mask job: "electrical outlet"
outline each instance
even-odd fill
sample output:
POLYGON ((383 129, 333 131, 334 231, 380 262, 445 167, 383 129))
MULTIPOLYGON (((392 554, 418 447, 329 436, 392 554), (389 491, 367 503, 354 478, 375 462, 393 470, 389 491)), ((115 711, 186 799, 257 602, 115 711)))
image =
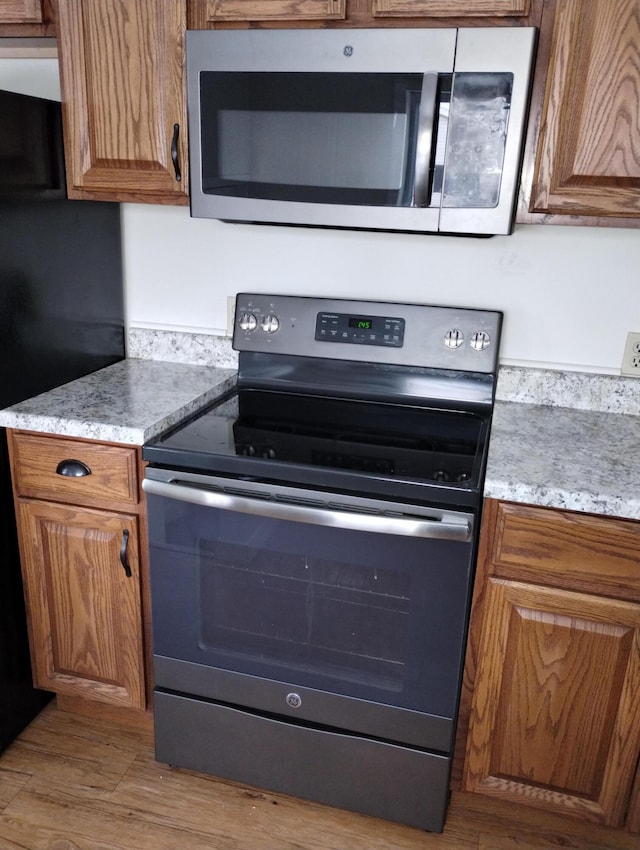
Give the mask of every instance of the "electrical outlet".
POLYGON ((235 296, 227 296, 227 326, 226 331, 228 338, 233 336, 235 317, 235 303, 236 299, 235 296))
POLYGON ((621 374, 627 376, 640 377, 640 332, 628 332, 622 363, 621 374))

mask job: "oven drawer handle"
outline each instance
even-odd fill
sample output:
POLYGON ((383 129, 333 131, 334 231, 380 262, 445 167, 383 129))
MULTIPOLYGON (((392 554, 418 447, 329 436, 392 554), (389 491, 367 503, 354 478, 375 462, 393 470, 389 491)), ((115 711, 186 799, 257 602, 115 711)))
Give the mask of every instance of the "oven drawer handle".
POLYGON ((263 517, 333 527, 350 530, 465 542, 471 540, 471 523, 465 520, 456 521, 425 520, 411 517, 393 517, 311 507, 227 494, 192 486, 175 480, 169 483, 144 478, 143 487, 146 493, 179 500, 202 506, 250 514, 263 517))

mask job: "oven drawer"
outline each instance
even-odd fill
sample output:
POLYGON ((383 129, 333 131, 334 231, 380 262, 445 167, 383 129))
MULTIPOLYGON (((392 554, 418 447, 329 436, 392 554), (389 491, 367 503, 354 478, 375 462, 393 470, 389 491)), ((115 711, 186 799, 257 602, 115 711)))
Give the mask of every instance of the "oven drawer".
POLYGON ((157 691, 154 695, 154 715, 157 759, 172 765, 335 806, 433 831, 442 831, 448 796, 450 759, 444 756, 324 729, 304 726, 214 703, 157 691))
POLYGON ((12 440, 13 467, 16 471, 15 485, 18 496, 97 507, 133 506, 139 502, 136 449, 95 443, 86 441, 14 432, 12 440))

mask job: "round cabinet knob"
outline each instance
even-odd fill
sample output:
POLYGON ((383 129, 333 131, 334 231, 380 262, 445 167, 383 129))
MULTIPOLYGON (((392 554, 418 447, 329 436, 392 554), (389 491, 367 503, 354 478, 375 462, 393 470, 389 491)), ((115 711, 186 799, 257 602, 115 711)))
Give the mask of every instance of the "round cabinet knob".
POLYGON ((464 335, 462 331, 458 329, 452 329, 446 332, 444 339, 444 342, 447 347, 451 349, 457 349, 463 344, 464 340, 464 335))
POLYGON ((484 331, 480 331, 474 333, 471 338, 470 344, 473 349, 477 351, 482 351, 486 349, 490 344, 490 338, 488 334, 484 331))
POLYGON ((261 322, 261 326, 264 332, 270 334, 275 333, 279 328, 279 321, 278 317, 274 314, 268 314, 263 317, 261 322))
POLYGON ((247 312, 240 315, 239 325, 242 331, 252 331, 256 329, 258 323, 255 315, 247 312))

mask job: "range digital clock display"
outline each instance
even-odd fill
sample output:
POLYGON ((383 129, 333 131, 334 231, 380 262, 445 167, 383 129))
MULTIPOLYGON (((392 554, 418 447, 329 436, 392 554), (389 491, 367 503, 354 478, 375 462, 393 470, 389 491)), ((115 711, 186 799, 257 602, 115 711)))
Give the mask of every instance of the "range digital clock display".
POLYGON ((321 312, 317 313, 315 339, 321 341, 362 345, 370 345, 386 347, 402 347, 404 340, 405 320, 399 317, 373 316, 338 313, 321 312))
POLYGON ((355 328, 361 330, 372 330, 373 326, 373 321, 371 318, 353 317, 349 317, 348 322, 348 328, 355 328))

